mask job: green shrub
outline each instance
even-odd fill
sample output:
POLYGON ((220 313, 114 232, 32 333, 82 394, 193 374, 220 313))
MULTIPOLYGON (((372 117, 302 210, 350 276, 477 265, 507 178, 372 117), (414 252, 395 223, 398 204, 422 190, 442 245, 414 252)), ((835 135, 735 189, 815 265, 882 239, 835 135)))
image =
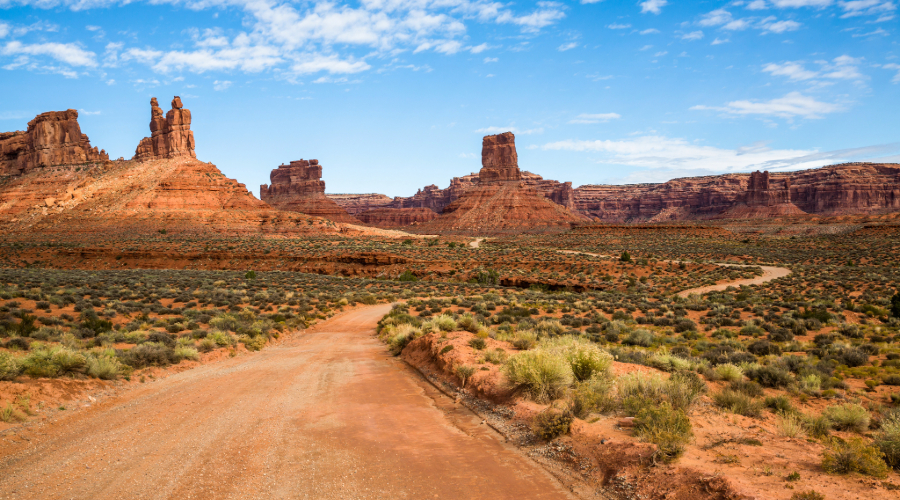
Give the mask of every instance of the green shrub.
POLYGON ((762 403, 750 397, 743 393, 726 388, 711 397, 716 405, 733 413, 741 415, 755 418, 760 416, 762 411, 762 403))
POLYGON ((534 401, 543 402, 557 398, 571 385, 573 378, 572 372, 565 359, 552 353, 542 350, 531 350, 521 352, 511 357, 502 368, 502 372, 513 387, 525 391, 534 401))
POLYGON ((671 461, 682 455, 686 446, 690 441, 693 435, 690 420, 684 412, 673 408, 667 402, 655 407, 646 407, 637 416, 635 420, 635 434, 643 440, 657 445, 657 450, 654 458, 666 461, 671 461))
POLYGON ((754 381, 737 380, 730 383, 727 388, 733 391, 739 392, 750 397, 760 397, 764 395, 764 390, 760 384, 754 381))
MULTIPOLYGON (((199 360, 199 355, 197 349, 191 347, 184 346, 180 347, 176 347, 174 351, 175 356, 180 359, 189 360, 199 360)), ((254 339, 261 339, 263 342, 263 346, 265 343, 265 337, 257 337, 254 339)))
POLYGON ((21 362, 14 355, 4 352, 0 352, 0 381, 9 381, 13 380, 22 373, 23 368, 21 362))
POLYGON ((858 432, 864 432, 869 428, 870 418, 869 412, 859 404, 848 403, 829 407, 824 410, 823 414, 831 423, 833 428, 839 430, 848 430, 858 432))
POLYGON ((636 329, 629 334, 622 342, 624 344, 644 347, 648 347, 652 345, 655 339, 654 335, 649 330, 643 329, 636 329))
POLYGON ((548 339, 541 342, 540 348, 552 351, 564 357, 568 363, 576 381, 584 381, 596 376, 608 377, 613 360, 612 356, 586 339, 570 336, 565 336, 554 339, 548 339))
POLYGON ((812 416, 804 418, 804 425, 807 433, 811 436, 821 438, 829 435, 829 434, 832 429, 832 424, 826 415, 819 415, 817 416, 812 416))
POLYGON ((508 355, 506 351, 499 348, 495 348, 484 352, 485 361, 490 363, 499 365, 504 363, 508 359, 508 355))
POLYGON ((786 414, 796 412, 796 411, 788 397, 783 395, 771 396, 765 398, 764 402, 764 406, 776 413, 786 414))
POLYGON ((875 434, 874 443, 881 451, 884 455, 885 461, 888 465, 895 469, 900 469, 900 412, 894 411, 881 420, 880 430, 875 434))
POLYGON ((409 270, 405 270, 398 278, 399 281, 406 282, 414 282, 418 281, 418 278, 409 270))
POLYGON ((861 438, 852 438, 846 441, 832 437, 823 455, 822 467, 829 474, 841 474, 858 473, 879 478, 887 477, 888 467, 883 458, 883 454, 877 447, 868 444, 861 438))
POLYGON ((792 413, 780 415, 777 424, 778 429, 783 436, 790 438, 794 438, 800 436, 803 432, 803 422, 800 416, 792 413))
POLYGON ((217 345, 214 339, 210 338, 203 338, 199 343, 197 348, 199 352, 209 352, 215 349, 217 345))
POLYGON ((434 324, 436 325, 439 330, 446 332, 451 332, 457 330, 457 324, 455 320, 450 316, 443 314, 433 319, 434 324))
POLYGON ((707 386, 700 376, 694 372, 683 371, 674 373, 666 382, 664 386, 664 390, 667 400, 674 409, 688 412, 691 407, 699 397, 707 392, 707 386))
POLYGON ((235 341, 234 337, 228 333, 220 330, 213 330, 208 333, 206 338, 214 342, 217 346, 224 347, 233 345, 235 341))
POLYGON ((595 377, 584 381, 577 383, 572 392, 572 404, 571 408, 576 417, 581 418, 586 418, 590 413, 612 411, 616 405, 616 401, 610 394, 612 385, 611 379, 604 377, 595 377))
POLYGON ((747 377, 766 387, 779 388, 783 388, 789 386, 794 380, 790 372, 781 368, 773 366, 761 366, 763 367, 754 368, 746 371, 747 377))
POLYGON ((83 372, 87 364, 87 360, 84 355, 65 347, 55 347, 50 349, 35 349, 22 359, 22 367, 25 374, 35 378, 42 377, 57 377, 73 373, 79 373, 83 372))
POLYGON ((102 355, 97 356, 90 356, 87 361, 87 374, 92 377, 98 378, 104 380, 115 380, 122 370, 122 366, 118 359, 112 356, 102 355))
POLYGON ((716 375, 723 380, 730 382, 740 380, 743 378, 743 370, 739 367, 729 363, 719 365, 714 368, 716 375))
POLYGON ((665 381, 657 374, 648 375, 638 372, 634 372, 617 378, 617 391, 625 413, 631 416, 637 416, 644 408, 657 406, 666 401, 665 381))
POLYGON ((532 424, 533 431, 544 440, 551 440, 559 436, 567 434, 574 419, 573 413, 568 409, 559 409, 552 406, 537 414, 534 418, 532 424))
POLYGON ((474 349, 478 350, 482 350, 486 348, 487 344, 485 340, 481 338, 475 338, 469 340, 468 345, 474 349))
POLYGON ((258 351, 262 349, 266 345, 267 341, 267 337, 263 335, 259 335, 254 337, 246 336, 242 336, 239 338, 243 343, 246 348, 250 351, 258 351))
POLYGON ((179 361, 172 348, 162 344, 148 342, 134 347, 122 353, 120 357, 124 363, 134 368, 141 368, 149 366, 165 366, 176 363, 179 361))
POLYGON ((793 493, 789 500, 825 500, 825 496, 813 490, 808 490, 806 491, 793 493))
POLYGON ((457 375, 460 379, 462 383, 462 387, 465 387, 467 381, 476 371, 475 367, 470 366, 466 365, 458 365, 455 370, 457 375))

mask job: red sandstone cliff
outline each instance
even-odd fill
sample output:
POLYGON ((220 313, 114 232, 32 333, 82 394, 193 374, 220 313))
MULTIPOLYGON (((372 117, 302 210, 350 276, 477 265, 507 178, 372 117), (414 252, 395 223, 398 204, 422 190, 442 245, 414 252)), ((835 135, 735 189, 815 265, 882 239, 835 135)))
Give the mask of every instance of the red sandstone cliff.
POLYGON ((151 136, 142 139, 136 149, 134 159, 140 161, 159 159, 188 157, 195 158, 195 145, 193 133, 190 129, 191 121, 191 114, 189 110, 184 108, 179 96, 175 96, 171 104, 172 108, 163 118, 163 113, 155 97, 151 98, 151 119, 150 124, 151 136))
POLYGON ((40 114, 28 123, 27 131, 21 131, 0 133, 0 176, 17 176, 35 169, 51 166, 83 164, 108 160, 106 152, 91 146, 88 136, 82 133, 77 120, 78 112, 72 108, 65 111, 47 112, 40 114))
POLYGON ((573 223, 584 222, 585 218, 571 212, 564 207, 552 201, 522 180, 522 175, 518 167, 514 135, 510 132, 483 138, 482 157, 482 167, 475 187, 462 193, 457 200, 444 207, 442 216, 415 227, 417 232, 450 232, 488 234, 564 230, 570 228, 573 223))
POLYGON ((375 209, 386 208, 391 204, 392 199, 384 194, 371 193, 363 194, 330 194, 326 193, 327 197, 334 201, 351 215, 355 216, 359 213, 375 209))
POLYGON ((370 210, 356 214, 357 218, 366 224, 385 229, 395 229, 418 224, 430 221, 438 217, 438 214, 427 208, 418 207, 420 208, 381 208, 370 210))
POLYGON ((360 222, 350 215, 340 206, 324 194, 325 184, 321 179, 322 173, 322 166, 318 164, 318 160, 301 160, 291 161, 289 165, 281 165, 270 173, 271 186, 264 184, 260 186, 260 198, 272 207, 287 211, 298 212, 313 216, 322 217, 337 222, 356 223, 360 222))

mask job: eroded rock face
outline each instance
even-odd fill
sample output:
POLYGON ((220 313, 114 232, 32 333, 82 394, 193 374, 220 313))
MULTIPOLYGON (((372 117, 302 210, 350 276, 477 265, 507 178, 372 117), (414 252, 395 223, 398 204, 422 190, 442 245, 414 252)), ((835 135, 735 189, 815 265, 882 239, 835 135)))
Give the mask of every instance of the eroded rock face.
POLYGON ((260 185, 260 198, 272 207, 288 211, 298 212, 314 216, 322 217, 338 222, 358 223, 359 221, 351 216, 340 206, 325 195, 325 183, 321 180, 322 169, 317 160, 302 160, 292 161, 287 165, 282 164, 270 173, 271 186, 266 184, 260 185))
POLYGON ((17 176, 35 169, 52 166, 83 164, 108 160, 107 152, 91 146, 88 136, 82 133, 77 120, 78 112, 72 108, 68 110, 42 113, 29 122, 27 131, 0 133, 0 176, 17 176))
POLYGON ((388 207, 393 202, 391 198, 383 194, 372 193, 360 194, 332 194, 326 193, 326 196, 334 201, 351 215, 355 215, 366 211, 388 207))
POLYGON ((517 161, 517 154, 515 146, 515 135, 511 132, 506 132, 501 134, 485 136, 483 140, 482 151, 482 168, 479 174, 479 182, 483 184, 490 183, 522 180, 517 161))
POLYGON ((172 108, 164 116, 156 98, 151 98, 151 119, 150 124, 151 136, 142 139, 136 149, 134 159, 140 161, 177 158, 195 158, 195 143, 193 133, 190 129, 191 121, 191 114, 188 109, 184 109, 180 97, 175 96, 170 104, 172 108))
POLYGON ((359 213, 355 216, 364 223, 373 226, 386 229, 394 229, 427 222, 438 217, 438 214, 427 208, 379 208, 359 213))

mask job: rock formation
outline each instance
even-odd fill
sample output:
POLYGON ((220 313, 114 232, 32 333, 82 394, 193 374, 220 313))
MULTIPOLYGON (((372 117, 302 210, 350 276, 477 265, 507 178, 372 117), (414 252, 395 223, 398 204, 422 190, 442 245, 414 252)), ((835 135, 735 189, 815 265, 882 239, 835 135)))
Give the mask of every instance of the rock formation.
POLYGON ((289 165, 281 165, 270 173, 271 186, 264 184, 260 186, 260 198, 272 207, 287 211, 298 212, 313 216, 322 217, 337 222, 356 223, 360 222, 351 216, 340 206, 324 194, 325 184, 321 179, 322 169, 317 160, 301 160, 291 161, 289 165))
POLYGON ((383 194, 370 193, 366 194, 330 194, 326 193, 326 196, 334 201, 351 215, 355 216, 359 213, 375 209, 386 208, 391 204, 392 200, 391 198, 383 194))
POLYGON ((195 143, 193 133, 190 129, 191 121, 191 112, 184 108, 179 96, 175 96, 171 103, 172 109, 168 111, 164 117, 155 97, 151 98, 151 117, 150 126, 151 136, 142 139, 136 149, 134 159, 140 161, 169 158, 177 158, 186 157, 195 158, 195 143))
POLYGON ((72 165, 104 161, 109 160, 106 152, 91 146, 87 135, 82 133, 78 121, 78 112, 72 108, 65 111, 47 112, 40 114, 28 123, 27 131, 0 133, 0 176, 17 176, 35 169, 51 166, 72 165))
POLYGON ((359 213, 355 215, 359 220, 368 225, 386 229, 394 229, 406 226, 414 225, 430 221, 438 217, 436 213, 430 209, 421 207, 417 208, 379 208, 359 213))
POLYGON ((524 182, 517 164, 517 157, 513 133, 507 133, 483 137, 482 168, 479 173, 477 186, 465 192, 456 200, 444 207, 442 215, 438 218, 417 226, 416 230, 422 232, 450 232, 486 234, 553 231, 569 229, 574 223, 582 222, 586 219, 555 203, 524 182))

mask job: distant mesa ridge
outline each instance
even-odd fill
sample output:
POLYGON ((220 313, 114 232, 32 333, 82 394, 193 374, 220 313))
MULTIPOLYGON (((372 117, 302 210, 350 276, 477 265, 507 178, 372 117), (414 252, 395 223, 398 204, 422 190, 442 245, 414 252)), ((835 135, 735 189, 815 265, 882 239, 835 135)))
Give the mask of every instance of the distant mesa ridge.
POLYGON ((326 184, 321 180, 322 172, 322 167, 316 159, 302 160, 291 161, 287 166, 283 164, 271 171, 270 178, 271 186, 263 183, 260 187, 260 199, 272 207, 282 210, 301 213, 312 216, 323 217, 336 222, 357 223, 361 222, 352 216, 343 208, 324 194, 326 184))

